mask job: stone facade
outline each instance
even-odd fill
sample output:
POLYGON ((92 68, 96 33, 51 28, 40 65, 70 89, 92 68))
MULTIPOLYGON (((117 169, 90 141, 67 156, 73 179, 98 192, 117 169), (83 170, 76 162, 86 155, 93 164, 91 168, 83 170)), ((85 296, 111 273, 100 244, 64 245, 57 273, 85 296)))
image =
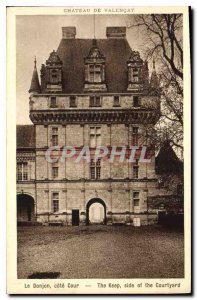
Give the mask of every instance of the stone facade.
MULTIPOLYGON (((35 220, 43 224, 56 223, 68 225, 89 224, 89 209, 92 203, 99 203, 103 206, 104 212, 103 223, 108 224, 121 223, 125 224, 144 225, 157 218, 157 211, 148 209, 147 200, 158 195, 158 179, 155 172, 155 156, 152 141, 154 127, 160 116, 160 95, 157 81, 157 87, 149 79, 148 64, 141 59, 138 52, 132 51, 126 40, 126 28, 122 27, 118 30, 107 29, 108 38, 101 40, 77 40, 72 32, 76 33, 76 29, 64 27, 62 40, 57 51, 53 51, 41 69, 41 85, 40 85, 35 61, 35 65, 30 90, 30 118, 34 125, 30 127, 34 137, 32 144, 27 142, 23 131, 19 134, 23 144, 17 146, 17 179, 17 191, 19 196, 27 195, 34 200, 34 209, 27 208, 28 197, 24 200, 23 213, 19 213, 18 220, 30 221, 35 220), (48 148, 57 144, 61 147, 65 145, 75 147, 78 153, 85 146, 93 147, 91 138, 93 130, 97 130, 100 145, 107 146, 110 152, 113 146, 130 148, 134 143, 140 147, 147 146, 147 153, 151 154, 150 162, 139 162, 135 170, 136 162, 120 162, 116 159, 112 164, 108 159, 101 159, 98 172, 94 177, 91 173, 91 165, 84 160, 77 164, 73 159, 67 159, 62 162, 51 163, 47 161, 45 156, 48 148), (117 48, 127 49, 119 55, 114 47, 114 43, 118 45, 117 48), (77 48, 81 48, 81 57, 73 57, 77 48), (24 210, 32 212, 25 215, 24 210), (109 36, 111 31, 114 37, 109 36), (113 75, 113 70, 118 73, 113 75)), ((154 67, 151 79, 156 77, 156 72, 154 67)))

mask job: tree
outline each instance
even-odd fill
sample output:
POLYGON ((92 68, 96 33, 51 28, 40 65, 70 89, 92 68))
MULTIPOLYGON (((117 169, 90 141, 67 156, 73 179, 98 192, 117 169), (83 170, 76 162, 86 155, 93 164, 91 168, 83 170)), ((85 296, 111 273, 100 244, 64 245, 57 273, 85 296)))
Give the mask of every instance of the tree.
POLYGON ((145 46, 146 44, 145 55, 146 60, 155 59, 159 68, 159 79, 162 92, 161 101, 161 117, 156 126, 157 131, 157 144, 167 139, 171 140, 176 149, 183 150, 183 54, 182 29, 183 23, 182 14, 152 14, 148 15, 136 15, 128 27, 132 28, 139 27, 145 39, 144 42, 145 46))

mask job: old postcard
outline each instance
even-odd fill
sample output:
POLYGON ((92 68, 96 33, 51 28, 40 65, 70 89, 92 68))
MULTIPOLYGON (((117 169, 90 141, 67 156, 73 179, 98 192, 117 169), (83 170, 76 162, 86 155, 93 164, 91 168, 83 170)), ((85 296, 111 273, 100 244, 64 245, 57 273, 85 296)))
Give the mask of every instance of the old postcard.
POLYGON ((191 108, 189 7, 7 7, 7 149, 8 153, 7 168, 8 172, 7 197, 7 293, 12 294, 176 294, 191 293, 191 164, 190 160, 191 108))

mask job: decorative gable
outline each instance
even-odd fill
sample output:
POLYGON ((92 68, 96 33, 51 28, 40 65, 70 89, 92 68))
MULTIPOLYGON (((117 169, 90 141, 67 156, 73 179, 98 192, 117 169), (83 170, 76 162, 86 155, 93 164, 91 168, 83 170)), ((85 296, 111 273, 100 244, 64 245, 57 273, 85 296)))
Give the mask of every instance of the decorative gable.
POLYGON ((62 62, 57 54, 55 50, 54 49, 52 53, 51 51, 49 58, 46 62, 46 66, 44 65, 42 65, 41 70, 41 84, 42 92, 61 92, 62 90, 62 62))
POLYGON ((138 92, 143 89, 142 80, 142 71, 143 61, 140 57, 140 56, 139 52, 135 51, 131 51, 131 54, 129 59, 127 63, 128 67, 128 86, 127 90, 129 91, 138 92))

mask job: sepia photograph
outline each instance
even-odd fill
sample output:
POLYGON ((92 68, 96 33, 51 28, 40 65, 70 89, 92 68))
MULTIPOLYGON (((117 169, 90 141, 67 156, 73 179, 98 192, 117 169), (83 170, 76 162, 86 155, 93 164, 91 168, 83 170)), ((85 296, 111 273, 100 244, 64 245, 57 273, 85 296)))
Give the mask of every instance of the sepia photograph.
MULTIPOLYGON (((101 293, 108 293, 105 288, 111 289, 111 293, 132 293, 132 280, 147 279, 159 279, 153 283, 154 292, 166 287, 168 293, 180 293, 182 286, 181 279, 189 278, 186 274, 185 240, 188 218, 184 207, 190 204, 190 189, 184 198, 185 184, 185 144, 190 144, 190 136, 184 132, 185 89, 184 60, 186 49, 184 45, 184 17, 189 14, 188 8, 167 13, 162 11, 136 13, 132 8, 103 8, 103 14, 101 9, 61 7, 62 14, 48 12, 42 15, 34 6, 32 15, 19 10, 15 17, 16 110, 15 115, 16 191, 12 190, 16 197, 16 205, 12 220, 16 229, 16 280, 23 279, 35 289, 32 293, 56 288, 49 282, 58 282, 64 285, 61 280, 100 279, 117 280, 106 283, 97 281, 96 285, 101 293), (121 279, 130 279, 123 283, 121 279)), ((66 293, 80 293, 80 283, 73 281, 66 281, 66 293)), ((151 288, 143 282, 144 289, 137 293, 152 293, 145 291, 145 287, 151 288)), ((86 280, 85 288, 92 287, 86 280)), ((187 53, 188 65, 190 59, 187 53)))

